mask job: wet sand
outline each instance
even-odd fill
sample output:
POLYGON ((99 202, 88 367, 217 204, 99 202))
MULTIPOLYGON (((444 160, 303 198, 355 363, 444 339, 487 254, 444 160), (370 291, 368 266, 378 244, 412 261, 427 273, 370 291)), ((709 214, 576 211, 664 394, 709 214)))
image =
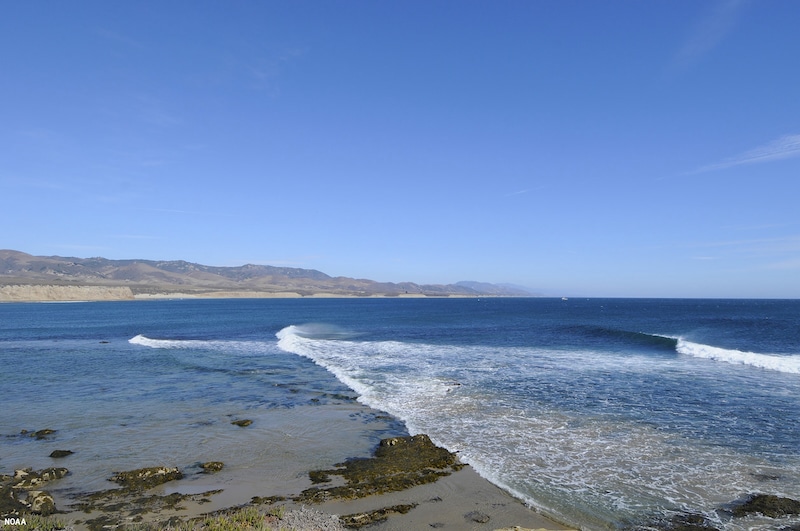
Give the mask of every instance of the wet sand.
MULTIPOLYGON (((309 478, 302 478, 290 485, 275 481, 267 475, 256 485, 250 478, 240 484, 230 479, 220 486, 222 491, 212 493, 205 489, 213 486, 213 482, 172 481, 148 490, 146 494, 163 498, 180 493, 188 495, 174 506, 160 507, 154 505, 146 512, 136 511, 136 519, 120 510, 108 512, 97 507, 90 512, 78 511, 57 515, 75 531, 92 530, 88 522, 104 514, 121 523, 154 523, 153 528, 166 527, 166 522, 177 515, 183 521, 209 514, 217 514, 233 507, 252 506, 265 514, 309 509, 330 515, 338 515, 348 527, 384 531, 426 529, 496 530, 501 529, 530 530, 563 530, 570 529, 532 510, 504 491, 481 477, 470 466, 463 466, 435 481, 396 491, 386 492, 355 499, 328 499, 320 503, 310 502, 299 496, 303 490, 313 485, 309 478), (268 498, 257 498, 268 493, 268 498)), ((324 485, 324 488, 344 484, 340 477, 324 485)), ((321 528, 313 524, 299 530, 321 528)), ((142 498, 142 493, 138 493, 130 499, 142 498)), ((118 504, 120 499, 114 499, 113 503, 118 504)))
POLYGON ((432 483, 418 486, 402 491, 384 494, 351 501, 333 501, 314 506, 318 510, 340 515, 370 512, 386 507, 417 504, 405 514, 393 513, 383 522, 371 525, 368 529, 379 531, 398 531, 420 529, 455 529, 494 530, 518 526, 523 529, 533 529, 562 530, 569 529, 533 511, 501 489, 479 476, 472 468, 468 466, 432 483))

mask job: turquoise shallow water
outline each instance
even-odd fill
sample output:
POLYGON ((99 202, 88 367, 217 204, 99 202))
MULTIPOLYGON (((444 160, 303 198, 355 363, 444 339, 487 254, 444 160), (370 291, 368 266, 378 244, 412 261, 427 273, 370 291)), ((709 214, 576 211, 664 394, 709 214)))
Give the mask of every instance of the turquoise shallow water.
POLYGON ((91 454, 84 471, 101 489, 109 468, 132 468, 149 459, 186 461, 186 440, 195 439, 199 461, 228 453, 241 469, 268 468, 294 460, 299 465, 284 471, 288 483, 315 462, 324 467, 349 455, 366 454, 380 436, 402 429, 352 399, 402 419, 411 433, 427 432, 436 442, 460 453, 478 472, 544 512, 585 529, 616 529, 682 511, 701 512, 723 529, 772 529, 798 520, 731 519, 724 508, 752 491, 800 498, 800 310, 799 301, 476 299, 442 300, 336 300, 246 300, 0 305, 0 362, 3 366, 0 471, 17 466, 54 466, 29 440, 15 435, 22 429, 58 428, 58 439, 41 444, 79 448, 73 463, 91 454), (257 418, 257 431, 231 432, 230 419, 257 418), (343 426, 341 438, 324 436, 333 426, 343 426))

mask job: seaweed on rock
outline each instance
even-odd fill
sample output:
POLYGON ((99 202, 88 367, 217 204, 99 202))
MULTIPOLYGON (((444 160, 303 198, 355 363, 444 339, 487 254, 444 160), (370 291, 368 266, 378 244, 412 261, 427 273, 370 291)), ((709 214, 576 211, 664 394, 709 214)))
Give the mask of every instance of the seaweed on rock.
POLYGON ((334 498, 347 499, 361 498, 370 495, 402 490, 418 485, 433 482, 463 467, 455 454, 434 445, 426 435, 387 438, 382 440, 371 458, 352 459, 336 465, 336 469, 312 471, 308 474, 313 483, 328 482, 331 476, 340 476, 347 484, 326 488, 314 487, 304 490, 295 500, 300 502, 315 503, 334 498))

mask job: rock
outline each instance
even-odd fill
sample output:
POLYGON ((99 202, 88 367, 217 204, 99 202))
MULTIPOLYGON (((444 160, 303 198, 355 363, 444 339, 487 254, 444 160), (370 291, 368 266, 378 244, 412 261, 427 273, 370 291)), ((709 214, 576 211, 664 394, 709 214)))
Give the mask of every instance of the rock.
POLYGON ((54 450, 49 456, 49 457, 54 458, 62 458, 75 453, 70 450, 54 450))
POLYGON ((69 473, 68 469, 64 468, 50 468, 37 472, 32 471, 29 467, 28 469, 16 470, 13 482, 13 487, 17 489, 29 489, 57 479, 61 479, 69 473))
POLYGON ((43 429, 35 432, 33 435, 37 440, 41 440, 44 439, 53 434, 56 433, 56 430, 50 429, 43 429))
POLYGON ((733 508, 733 516, 740 517, 755 513, 760 513, 771 518, 777 518, 783 516, 800 514, 800 501, 788 498, 764 494, 754 494, 742 503, 733 508))
POLYGON ((13 478, 15 483, 21 481, 32 473, 32 468, 27 468, 25 469, 18 469, 14 471, 14 475, 13 478))
POLYGON ((29 505, 32 512, 46 516, 55 512, 55 505, 53 497, 48 493, 44 491, 29 491, 26 503, 29 505))
POLYGON ((480 511, 473 511, 464 515, 465 519, 477 523, 485 523, 490 520, 490 516, 480 511))
POLYGON ((240 420, 232 421, 231 424, 236 425, 240 427, 246 427, 252 424, 253 422, 252 420, 248 419, 244 419, 240 420))
POLYGON ((303 503, 307 502, 316 503, 334 498, 343 499, 353 499, 387 492, 400 491, 414 486, 433 482, 463 467, 458 461, 457 456, 443 448, 435 446, 426 435, 418 435, 411 437, 398 437, 383 439, 376 449, 372 458, 351 459, 343 463, 337 464, 335 469, 310 471, 309 476, 313 482, 327 482, 331 476, 340 476, 347 484, 327 488, 313 487, 305 490, 293 500, 303 503))
POLYGON ((670 531, 720 531, 716 527, 701 514, 689 513, 684 513, 672 517, 668 522, 665 528, 670 531))
POLYGON ((417 506, 417 503, 411 504, 403 504, 387 507, 364 513, 358 513, 342 516, 339 519, 344 526, 351 529, 356 529, 385 521, 389 518, 389 516, 396 513, 405 514, 417 506))
POLYGON ((0 515, 9 515, 21 512, 27 509, 26 505, 18 500, 16 494, 18 493, 9 485, 0 485, 0 515))
POLYGON ((204 473, 214 473, 219 471, 223 469, 225 463, 219 462, 205 462, 200 465, 204 473))
POLYGON ((166 467, 150 467, 129 471, 117 472, 109 479, 129 489, 144 490, 173 480, 182 479, 183 475, 177 467, 168 468, 166 467))

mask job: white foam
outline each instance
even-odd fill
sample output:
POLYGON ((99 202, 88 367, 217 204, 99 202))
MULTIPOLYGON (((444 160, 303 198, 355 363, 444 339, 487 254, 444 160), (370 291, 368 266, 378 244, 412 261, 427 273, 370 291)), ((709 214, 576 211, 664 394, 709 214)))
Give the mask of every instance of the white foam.
POLYGON ((781 355, 754 353, 732 349, 726 349, 687 341, 679 338, 676 349, 681 354, 733 364, 745 365, 787 373, 800 374, 800 355, 781 355))
POLYGON ((187 340, 165 339, 152 339, 140 334, 128 340, 130 344, 142 346, 155 349, 207 349, 234 353, 241 356, 256 355, 262 355, 269 350, 269 344, 264 342, 252 341, 230 341, 208 340, 187 340))
POLYGON ((359 401, 402 419, 411 433, 427 433, 435 443, 456 452, 480 474, 542 511, 568 522, 590 522, 594 517, 607 522, 637 512, 648 514, 664 504, 692 510, 730 501, 750 488, 751 471, 765 470, 769 464, 718 446, 695 445, 679 435, 644 424, 561 411, 535 401, 519 402, 519 395, 505 390, 503 373, 515 376, 530 371, 552 371, 556 385, 559 371, 597 370, 598 363, 608 370, 652 370, 680 362, 675 359, 646 364, 644 359, 590 351, 539 350, 519 347, 457 346, 381 341, 377 342, 317 339, 297 334, 303 327, 290 326, 277 333, 279 348, 308 358, 323 367, 359 394, 359 401))

